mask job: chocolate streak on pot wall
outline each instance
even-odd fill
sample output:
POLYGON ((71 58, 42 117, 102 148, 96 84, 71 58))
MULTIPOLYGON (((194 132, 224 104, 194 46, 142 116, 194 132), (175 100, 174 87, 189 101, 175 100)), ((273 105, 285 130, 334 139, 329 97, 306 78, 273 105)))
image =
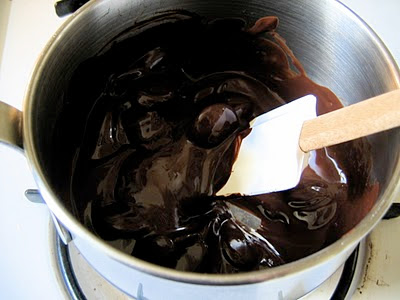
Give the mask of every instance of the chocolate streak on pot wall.
POLYGON ((75 213, 82 223, 102 238, 121 250, 153 263, 180 270, 211 273, 232 273, 269 268, 301 258, 317 251, 333 242, 359 222, 372 207, 378 192, 378 185, 370 182, 371 157, 368 144, 362 139, 313 152, 298 187, 284 192, 252 196, 233 195, 225 198, 214 196, 227 180, 242 139, 248 134, 249 121, 260 114, 292 100, 311 93, 318 97, 318 114, 341 108, 341 103, 330 90, 315 83, 307 77, 300 63, 275 31, 279 24, 276 17, 262 18, 251 28, 241 19, 207 20, 193 14, 182 12, 168 12, 121 33, 95 56, 81 65, 75 73, 66 97, 66 118, 89 111, 72 166, 73 174, 71 188, 75 213))

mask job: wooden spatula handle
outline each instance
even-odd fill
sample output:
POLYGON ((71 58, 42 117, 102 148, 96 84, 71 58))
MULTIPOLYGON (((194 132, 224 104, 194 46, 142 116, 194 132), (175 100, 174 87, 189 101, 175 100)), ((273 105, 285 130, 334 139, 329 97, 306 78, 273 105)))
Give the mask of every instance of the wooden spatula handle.
POLYGON ((306 121, 303 124, 299 144, 301 149, 306 152, 341 143, 396 127, 400 126, 400 89, 377 96, 320 116, 314 119, 306 121))

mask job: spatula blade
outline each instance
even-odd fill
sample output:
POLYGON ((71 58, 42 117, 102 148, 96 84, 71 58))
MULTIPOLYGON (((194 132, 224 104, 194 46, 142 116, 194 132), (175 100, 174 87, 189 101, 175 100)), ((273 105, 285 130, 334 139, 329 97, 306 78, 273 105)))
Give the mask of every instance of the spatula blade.
POLYGON ((316 117, 316 98, 312 95, 307 95, 275 109, 256 118, 249 135, 243 139, 237 159, 234 163, 232 173, 227 183, 216 195, 226 195, 235 193, 239 193, 245 195, 253 195, 286 190, 294 187, 298 184, 302 172, 308 162, 308 155, 301 150, 299 146, 299 138, 303 122, 316 117))

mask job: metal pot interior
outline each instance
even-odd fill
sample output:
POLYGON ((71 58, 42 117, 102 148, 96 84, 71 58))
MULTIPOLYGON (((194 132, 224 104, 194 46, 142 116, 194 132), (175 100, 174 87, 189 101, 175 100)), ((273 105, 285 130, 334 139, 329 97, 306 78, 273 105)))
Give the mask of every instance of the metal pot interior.
MULTIPOLYGON (((65 104, 64 95, 73 72, 79 64, 99 51, 106 43, 123 30, 160 12, 175 9, 188 10, 210 18, 235 17, 246 19, 250 24, 262 16, 275 15, 280 19, 278 31, 303 65, 310 78, 316 82, 331 89, 346 105, 398 88, 400 84, 399 74, 396 67, 386 49, 366 25, 339 2, 313 0, 289 1, 258 0, 250 1, 180 1, 176 0, 162 1, 122 1, 93 1, 68 22, 54 38, 43 53, 32 79, 25 105, 25 128, 29 128, 29 132, 24 132, 28 152, 38 179, 44 187, 51 190, 53 197, 45 198, 50 208, 58 207, 66 214, 56 216, 66 225, 75 224, 75 229, 80 226, 70 212, 71 206, 69 199, 70 163, 73 158, 73 145, 78 145, 82 136, 82 131, 60 132, 58 124, 60 114, 65 104)), ((400 168, 399 156, 400 150, 400 130, 396 129, 368 137, 373 153, 373 174, 380 184, 380 195, 374 209, 392 200, 382 196, 389 189, 398 191, 400 168)), ((83 120, 78 118, 70 121, 74 125, 70 128, 83 128, 83 120)), ((365 227, 364 235, 374 225, 372 220, 371 225, 365 227)), ((76 234, 89 234, 86 230, 76 234)))

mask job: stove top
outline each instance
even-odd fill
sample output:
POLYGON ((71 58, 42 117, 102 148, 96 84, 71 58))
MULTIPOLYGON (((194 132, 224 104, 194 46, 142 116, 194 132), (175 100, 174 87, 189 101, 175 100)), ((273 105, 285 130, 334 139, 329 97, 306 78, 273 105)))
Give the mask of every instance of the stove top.
MULTIPOLYGON (((1 145, 0 150, 0 204, 2 208, 0 214, 0 256, 0 298, 9 299, 129 299, 97 274, 87 263, 73 244, 65 248, 57 238, 46 205, 29 202, 24 196, 25 190, 36 187, 25 158, 22 154, 1 145), (77 278, 78 286, 72 284, 77 278), (69 276, 67 282, 63 276, 69 276)), ((58 18, 54 11, 54 0, 1 0, 0 5, 0 99, 20 109, 31 72, 37 57, 44 46, 57 29, 68 17, 58 18)), ((353 257, 320 287, 302 299, 393 299, 397 299, 400 291, 400 240, 392 238, 400 235, 400 218, 388 220, 383 220, 361 244, 353 257), (345 280, 354 271, 354 281, 345 280)), ((387 0, 379 2, 372 0, 344 0, 343 2, 362 17, 380 36, 400 65, 400 41, 398 37, 400 2, 396 0, 387 0)))

